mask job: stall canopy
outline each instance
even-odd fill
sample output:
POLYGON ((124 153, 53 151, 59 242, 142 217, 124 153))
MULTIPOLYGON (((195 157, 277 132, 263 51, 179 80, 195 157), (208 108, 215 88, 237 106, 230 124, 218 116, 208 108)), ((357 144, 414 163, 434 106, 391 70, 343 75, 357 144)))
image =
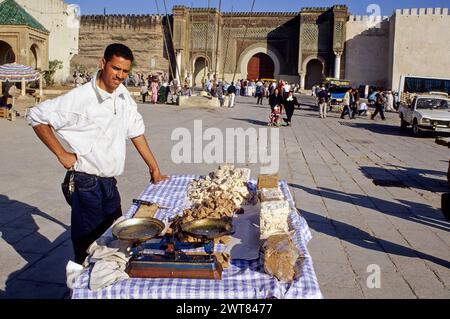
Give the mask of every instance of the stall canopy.
POLYGON ((25 96, 25 83, 34 81, 39 80, 39 95, 41 96, 43 95, 42 86, 42 76, 40 72, 28 66, 15 63, 5 64, 0 66, 0 89, 1 87, 1 82, 22 82, 22 96, 25 96))
POLYGON ((28 82, 38 80, 40 77, 40 72, 28 66, 23 65, 15 63, 11 63, 9 64, 5 64, 0 66, 0 81, 18 82, 22 82, 24 80, 28 82))

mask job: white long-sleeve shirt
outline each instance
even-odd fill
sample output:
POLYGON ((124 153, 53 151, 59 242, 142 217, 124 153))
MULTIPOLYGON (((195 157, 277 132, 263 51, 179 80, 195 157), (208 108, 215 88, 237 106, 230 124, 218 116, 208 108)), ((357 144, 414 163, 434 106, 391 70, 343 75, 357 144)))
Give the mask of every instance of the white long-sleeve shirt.
POLYGON ((65 94, 54 99, 45 101, 30 109, 27 117, 28 123, 34 127, 40 124, 50 125, 59 137, 63 139, 77 156, 77 161, 73 167, 77 171, 104 177, 111 177, 121 175, 124 170, 126 151, 126 139, 131 139, 144 134, 145 128, 142 117, 137 110, 137 106, 126 88, 122 84, 111 94, 99 88, 96 83, 98 72, 90 82, 65 94))

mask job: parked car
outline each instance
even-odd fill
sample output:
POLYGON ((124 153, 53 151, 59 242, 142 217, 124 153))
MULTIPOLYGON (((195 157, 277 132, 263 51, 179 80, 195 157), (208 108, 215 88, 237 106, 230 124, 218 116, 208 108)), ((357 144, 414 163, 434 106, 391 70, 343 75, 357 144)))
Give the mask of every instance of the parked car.
POLYGON ((450 132, 450 110, 449 108, 450 100, 447 93, 431 92, 430 93, 424 94, 411 95, 406 102, 401 101, 399 109, 400 125, 402 129, 406 129, 408 126, 412 126, 412 131, 415 136, 419 136, 422 131, 450 132))

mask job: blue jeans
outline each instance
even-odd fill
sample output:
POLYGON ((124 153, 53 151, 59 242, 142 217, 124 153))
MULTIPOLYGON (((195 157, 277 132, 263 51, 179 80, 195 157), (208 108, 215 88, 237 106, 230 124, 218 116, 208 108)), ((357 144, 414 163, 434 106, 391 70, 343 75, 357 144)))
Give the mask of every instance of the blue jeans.
POLYGON ((78 172, 68 171, 62 185, 63 194, 72 209, 71 220, 71 234, 75 255, 75 261, 81 264, 87 255, 86 251, 89 246, 97 239, 113 224, 114 220, 122 216, 120 195, 116 186, 117 182, 115 178, 105 178, 78 172), (71 174, 73 175, 74 188, 71 194, 68 187, 71 174))

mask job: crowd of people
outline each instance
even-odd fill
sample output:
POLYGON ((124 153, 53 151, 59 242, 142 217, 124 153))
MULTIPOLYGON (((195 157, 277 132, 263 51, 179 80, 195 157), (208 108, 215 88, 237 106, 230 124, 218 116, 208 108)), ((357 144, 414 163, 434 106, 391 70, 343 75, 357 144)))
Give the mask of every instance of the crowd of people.
POLYGON ((86 72, 74 71, 73 76, 72 75, 74 84, 77 87, 79 87, 86 83, 90 82, 92 78, 92 74, 90 72, 86 72))
MULTIPOLYGON (((340 118, 344 119, 346 115, 351 119, 355 119, 357 115, 360 116, 366 116, 370 115, 372 120, 379 114, 383 121, 385 118, 384 112, 395 112, 398 108, 398 102, 391 90, 379 89, 370 90, 368 96, 368 103, 361 100, 359 90, 355 88, 349 87, 345 92, 342 103, 343 107, 340 118), (369 107, 374 107, 375 111, 371 114, 369 111, 369 107)), ((331 98, 331 93, 323 86, 314 86, 312 90, 312 96, 316 96, 320 117, 325 119, 327 116, 327 112, 332 110, 331 98)))
MULTIPOLYGON (((264 80, 260 79, 252 80, 241 79, 230 84, 225 81, 207 78, 202 80, 202 88, 210 95, 218 98, 222 108, 225 103, 225 97, 228 96, 228 108, 234 108, 236 96, 255 97, 257 105, 263 105, 264 98, 268 99, 271 110, 269 125, 274 126, 290 126, 295 107, 300 105, 293 93, 299 92, 300 84, 291 84, 286 81, 264 80), (281 118, 283 111, 285 112, 286 118, 281 118)), ((124 82, 125 86, 133 85, 140 88, 140 95, 143 103, 149 101, 154 104, 176 103, 177 96, 192 96, 192 78, 187 75, 182 86, 176 78, 170 81, 168 73, 159 73, 146 76, 138 72, 128 76, 124 82)), ((374 89, 369 91, 367 102, 361 101, 359 89, 349 87, 344 95, 342 104, 343 106, 340 118, 344 119, 347 115, 349 119, 354 119, 358 116, 370 116, 373 120, 379 113, 382 120, 385 120, 385 112, 397 111, 398 101, 392 91, 383 89, 374 89), (374 107, 375 111, 371 114, 368 107, 374 107)), ((319 117, 325 119, 332 109, 331 94, 325 85, 312 87, 312 95, 316 98, 319 111, 319 117)), ((75 85, 79 86, 91 80, 90 72, 82 73, 76 71, 73 76, 75 85)))

